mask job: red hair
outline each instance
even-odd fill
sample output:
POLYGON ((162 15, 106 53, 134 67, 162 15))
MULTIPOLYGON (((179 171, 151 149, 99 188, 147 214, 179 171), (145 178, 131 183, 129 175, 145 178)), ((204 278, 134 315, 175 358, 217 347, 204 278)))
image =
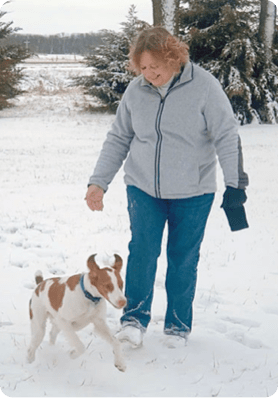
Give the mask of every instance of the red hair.
POLYGON ((155 27, 144 30, 140 33, 135 42, 131 47, 129 55, 130 60, 128 69, 138 75, 141 73, 140 66, 140 60, 142 53, 146 51, 159 60, 167 63, 175 72, 179 72, 181 66, 186 64, 189 60, 189 52, 188 54, 189 47, 186 43, 182 42, 176 37, 172 36, 164 27, 155 27))

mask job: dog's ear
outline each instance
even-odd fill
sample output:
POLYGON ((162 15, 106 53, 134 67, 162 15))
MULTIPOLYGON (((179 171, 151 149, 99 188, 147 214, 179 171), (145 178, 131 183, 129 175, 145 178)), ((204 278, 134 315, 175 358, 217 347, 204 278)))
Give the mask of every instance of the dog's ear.
POLYGON ((113 268, 117 271, 120 272, 120 271, 122 267, 123 262, 122 259, 119 255, 115 254, 114 257, 115 255, 115 262, 113 266, 111 267, 113 268))
POLYGON ((90 271, 94 273, 96 273, 99 269, 99 268, 95 260, 95 258, 96 254, 94 254, 90 256, 87 261, 87 265, 90 271))
POLYGON ((94 254, 89 257, 87 261, 87 265, 89 269, 89 276, 91 284, 94 285, 97 283, 98 276, 98 272, 99 268, 95 260, 95 258, 96 254, 94 254))

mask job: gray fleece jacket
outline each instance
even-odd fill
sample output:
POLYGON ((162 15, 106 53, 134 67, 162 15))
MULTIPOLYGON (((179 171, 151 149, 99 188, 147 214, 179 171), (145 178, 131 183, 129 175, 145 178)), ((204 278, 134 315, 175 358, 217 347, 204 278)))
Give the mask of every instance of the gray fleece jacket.
POLYGON ((157 89, 153 86, 141 75, 131 82, 125 92, 118 108, 115 121, 105 141, 93 173, 89 181, 89 185, 94 184, 102 187, 105 191, 127 157, 124 167, 126 184, 135 186, 150 195, 158 198, 169 199, 186 198, 216 192, 216 165, 218 157, 224 176, 225 186, 244 189, 248 183, 248 176, 243 170, 241 146, 238 134, 238 124, 234 117, 231 105, 218 80, 209 73, 195 64, 189 62, 173 82, 163 99, 157 89))

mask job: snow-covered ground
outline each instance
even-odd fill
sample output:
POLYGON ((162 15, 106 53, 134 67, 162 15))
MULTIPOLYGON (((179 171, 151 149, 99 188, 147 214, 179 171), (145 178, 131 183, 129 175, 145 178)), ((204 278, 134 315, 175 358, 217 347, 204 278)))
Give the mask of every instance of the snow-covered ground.
MULTIPOLYGON (((277 335, 278 313, 278 274, 277 217, 278 126, 254 125, 240 128, 244 151, 246 169, 250 178, 246 208, 250 229, 232 234, 220 205, 223 191, 222 174, 218 172, 219 188, 206 232, 199 267, 199 276, 195 302, 193 331, 187 345, 181 349, 168 349, 163 342, 163 320, 166 303, 164 287, 166 265, 165 254, 165 237, 157 274, 151 323, 141 349, 124 349, 127 365, 126 373, 119 372, 113 365, 113 356, 110 346, 101 340, 89 326, 78 333, 87 347, 86 352, 76 360, 69 360, 69 345, 61 334, 55 347, 49 345, 46 337, 37 353, 37 358, 33 364, 26 364, 26 351, 29 341, 28 303, 34 286, 34 272, 40 268, 46 277, 86 271, 86 258, 94 252, 109 256, 116 252, 124 258, 124 275, 130 235, 122 170, 118 174, 105 197, 104 213, 93 213, 87 207, 84 200, 87 182, 108 129, 114 119, 114 115, 88 114, 82 111, 82 106, 88 102, 77 89, 67 87, 68 80, 73 74, 82 73, 85 66, 46 65, 35 64, 27 67, 29 79, 23 84, 29 91, 15 102, 16 106, 0 112, 0 268, 0 385, 3 393, 10 397, 51 396, 122 396, 250 397, 270 396, 276 392, 278 381, 278 340, 277 335)), ((120 312, 108 306, 108 323, 114 332, 118 331, 120 312)))

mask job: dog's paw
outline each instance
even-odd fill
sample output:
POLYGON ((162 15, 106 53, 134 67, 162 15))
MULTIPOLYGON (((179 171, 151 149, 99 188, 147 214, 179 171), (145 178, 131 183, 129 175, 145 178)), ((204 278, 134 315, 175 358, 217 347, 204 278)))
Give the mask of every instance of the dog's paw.
POLYGON ((72 350, 71 350, 69 354, 71 359, 75 359, 79 357, 80 356, 80 352, 75 349, 74 349, 72 350))
POLYGON ((115 366, 119 371, 124 372, 126 371, 126 366, 124 362, 123 361, 119 361, 115 363, 115 366))
POLYGON ((28 349, 27 355, 27 359, 28 363, 32 363, 35 359, 35 353, 32 351, 34 350, 28 349))
POLYGON ((84 353, 85 349, 85 347, 82 347, 82 350, 81 348, 79 349, 75 348, 69 352, 71 353, 69 354, 71 359, 75 359, 77 358, 84 353))

